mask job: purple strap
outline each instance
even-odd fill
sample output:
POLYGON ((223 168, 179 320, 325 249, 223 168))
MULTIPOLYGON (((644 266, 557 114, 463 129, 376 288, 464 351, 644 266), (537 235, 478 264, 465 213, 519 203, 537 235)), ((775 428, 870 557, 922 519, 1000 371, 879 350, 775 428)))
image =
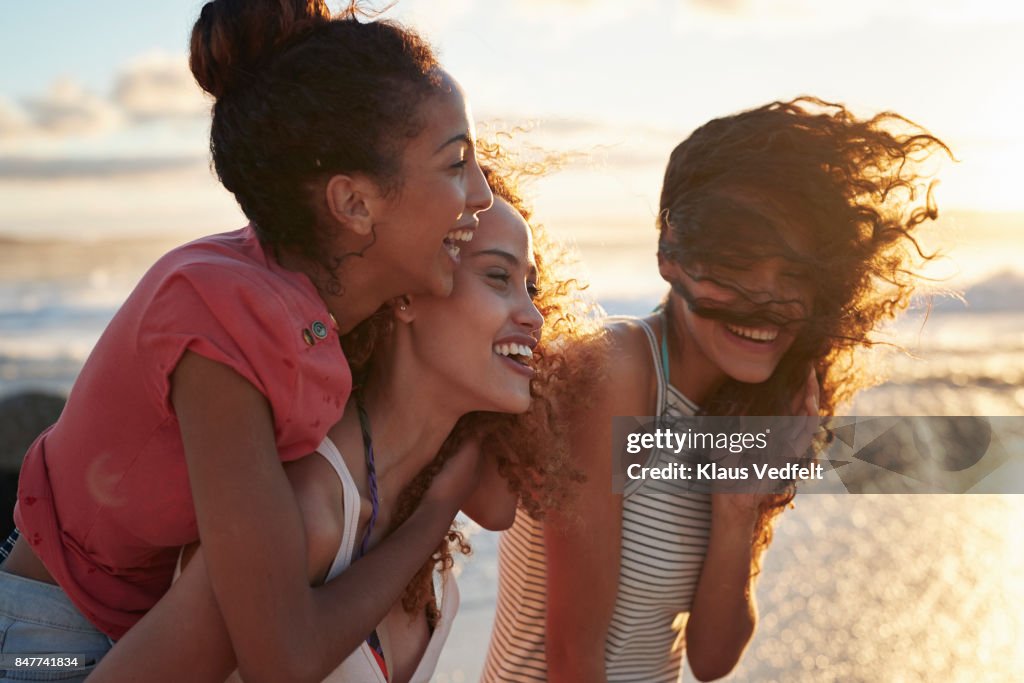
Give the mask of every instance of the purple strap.
POLYGON ((369 420, 361 401, 357 399, 357 406, 362 434, 372 508, 371 515, 360 546, 359 557, 364 556, 368 549, 369 540, 377 519, 379 510, 378 492, 372 439, 369 428, 369 420))
MULTIPOLYGON (((357 407, 362 434, 372 509, 370 518, 362 540, 357 559, 364 556, 368 549, 368 544, 378 516, 379 508, 379 501, 373 448, 369 425, 369 420, 360 397, 357 396, 357 407)), ((379 657, 378 662, 387 678, 387 672, 382 645, 375 629, 365 641, 379 657)))

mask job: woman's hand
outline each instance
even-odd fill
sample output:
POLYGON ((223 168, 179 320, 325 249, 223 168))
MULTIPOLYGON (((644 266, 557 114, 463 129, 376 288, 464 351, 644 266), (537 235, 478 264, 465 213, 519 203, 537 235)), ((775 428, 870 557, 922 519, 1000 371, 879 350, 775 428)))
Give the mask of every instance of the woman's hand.
POLYGON ((510 528, 515 521, 518 497, 511 489, 508 482, 499 471, 497 458, 490 454, 482 454, 480 460, 478 484, 462 505, 462 512, 483 528, 492 531, 502 531, 510 528))
MULTIPOLYGON (((779 442, 786 446, 786 451, 778 454, 784 456, 783 464, 801 458, 810 446, 820 426, 819 409, 819 400, 820 390, 815 371, 811 367, 801 391, 796 392, 790 404, 790 417, 783 418, 787 428, 785 433, 778 436, 779 442)), ((747 526, 752 530, 757 518, 761 504, 776 494, 751 490, 757 483, 746 479, 741 492, 720 492, 712 493, 712 506, 713 516, 732 526, 747 526)), ((765 488, 776 489, 769 483, 765 488)))
POLYGON ((451 508, 454 513, 473 492, 480 482, 482 458, 480 444, 476 437, 466 440, 444 464, 441 470, 433 479, 423 497, 421 505, 436 505, 446 509, 451 508))

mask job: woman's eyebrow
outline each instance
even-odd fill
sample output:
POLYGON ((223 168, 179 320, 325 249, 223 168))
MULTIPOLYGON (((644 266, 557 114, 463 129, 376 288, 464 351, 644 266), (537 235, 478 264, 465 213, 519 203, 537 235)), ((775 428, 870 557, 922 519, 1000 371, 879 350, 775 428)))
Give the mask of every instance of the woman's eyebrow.
POLYGON ((493 248, 492 249, 482 250, 471 254, 470 256, 475 258, 475 257, 487 255, 497 256, 509 262, 513 267, 518 267, 520 263, 519 259, 511 253, 501 249, 493 248))
POLYGON ((439 146, 435 153, 442 151, 443 149, 452 144, 461 142, 467 145, 469 149, 474 149, 474 143, 468 132, 462 132, 452 137, 439 146))

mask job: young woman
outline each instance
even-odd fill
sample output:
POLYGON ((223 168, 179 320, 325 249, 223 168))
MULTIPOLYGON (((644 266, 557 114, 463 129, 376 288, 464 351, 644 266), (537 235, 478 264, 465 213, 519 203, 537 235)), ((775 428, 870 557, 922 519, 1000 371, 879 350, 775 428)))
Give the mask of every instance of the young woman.
MULTIPOLYGON (((418 506, 431 479, 464 439, 482 439, 486 445, 480 484, 463 505, 464 512, 489 529, 509 528, 519 496, 511 490, 532 487, 523 504, 538 511, 541 500, 548 505, 570 474, 565 446, 548 454, 538 443, 566 443, 549 407, 557 398, 569 338, 586 330, 586 320, 573 320, 572 283, 558 278, 552 267, 552 250, 533 246, 525 208, 507 180, 488 172, 499 199, 482 217, 473 241, 464 247, 451 297, 402 296, 343 339, 358 380, 350 406, 314 454, 285 465, 302 511, 307 535, 310 582, 317 584, 341 578, 418 506), (542 340, 541 324, 551 332, 542 340)), ((147 680, 223 680, 233 662, 231 642, 220 618, 200 560, 193 559, 165 599, 119 642, 89 680, 121 680, 137 675, 143 663, 151 673, 147 680)), ((465 548, 460 536, 453 530, 380 623, 350 621, 349 628, 372 634, 328 676, 329 682, 429 681, 457 608, 458 594, 451 573, 450 543, 465 548), (440 605, 435 601, 431 576, 436 567, 442 572, 440 605)))
MULTIPOLYGON (((627 486, 623 495, 613 494, 611 417, 634 415, 827 415, 863 383, 851 356, 875 328, 906 305, 912 289, 911 254, 922 256, 913 235, 920 224, 937 216, 929 191, 918 201, 915 163, 946 145, 912 123, 890 112, 859 120, 841 106, 803 97, 708 122, 674 150, 665 173, 659 212, 659 271, 671 288, 660 309, 647 318, 607 323, 610 352, 593 405, 573 414, 572 455, 586 476, 575 510, 552 510, 543 524, 523 514, 501 541, 498 609, 484 681, 677 681, 684 646, 693 674, 703 681, 726 675, 736 665, 755 629, 754 579, 771 534, 771 520, 793 497, 727 493, 664 495, 648 485, 627 486)), ((654 452, 650 462, 656 465, 665 454, 654 452)))
POLYGON ((192 33, 191 67, 200 85, 215 98, 210 146, 218 175, 252 223, 242 230, 199 240, 169 253, 149 271, 113 319, 83 369, 58 423, 39 438, 25 458, 15 516, 21 535, 0 575, 0 647, 4 653, 78 653, 82 663, 97 658, 155 605, 169 587, 180 548, 202 537, 206 570, 241 668, 275 680, 314 678, 326 673, 351 649, 344 641, 319 635, 341 631, 352 618, 376 624, 445 532, 462 499, 475 485, 477 456, 470 448, 453 460, 406 524, 344 580, 310 589, 301 513, 282 464, 314 451, 347 404, 352 380, 338 338, 400 293, 448 295, 462 245, 493 198, 474 155, 474 128, 464 96, 419 37, 396 24, 358 21, 355 5, 333 18, 322 0, 216 0, 205 5, 192 33), (392 600, 352 600, 374 591, 392 600))

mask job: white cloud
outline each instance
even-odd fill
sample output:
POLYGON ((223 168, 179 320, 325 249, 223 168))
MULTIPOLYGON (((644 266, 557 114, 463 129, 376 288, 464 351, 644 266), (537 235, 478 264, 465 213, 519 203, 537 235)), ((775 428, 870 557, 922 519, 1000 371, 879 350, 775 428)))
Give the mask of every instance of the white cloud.
POLYGON ((854 4, 843 2, 823 2, 819 0, 686 0, 675 4, 673 27, 680 33, 708 32, 732 36, 753 34, 774 36, 819 31, 830 32, 853 29, 874 23, 893 22, 893 30, 919 30, 925 25, 962 27, 969 25, 1001 26, 1008 23, 1024 21, 1024 3, 975 2, 968 0, 861 0, 854 4))
POLYGON ((130 131, 140 125, 164 122, 202 121, 208 118, 211 104, 193 80, 185 57, 156 53, 130 60, 116 75, 109 96, 100 95, 67 78, 58 79, 42 94, 24 98, 18 105, 0 98, 0 141, 58 140, 88 137, 100 134, 130 131))
POLYGON ((156 53, 142 57, 128 65, 117 78, 111 98, 130 119, 141 121, 151 121, 157 119, 194 118, 208 116, 211 103, 202 93, 193 78, 183 55, 177 56, 156 53))
POLYGON ((43 95, 26 99, 23 106, 32 129, 39 132, 57 135, 73 135, 90 134, 110 129, 121 122, 121 116, 116 107, 107 100, 84 89, 76 83, 67 79, 60 79, 43 95))

